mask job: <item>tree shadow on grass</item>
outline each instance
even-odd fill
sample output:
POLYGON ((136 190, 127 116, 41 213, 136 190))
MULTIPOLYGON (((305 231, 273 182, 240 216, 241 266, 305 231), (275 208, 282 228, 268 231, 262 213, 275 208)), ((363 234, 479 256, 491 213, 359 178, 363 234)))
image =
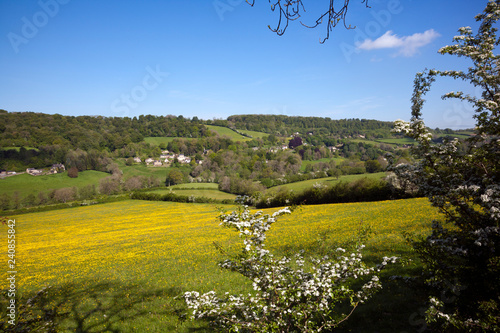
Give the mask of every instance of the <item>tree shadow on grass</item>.
MULTIPOLYGON (((397 263, 388 266, 382 271, 380 277, 383 288, 364 304, 358 307, 350 318, 333 331, 338 332, 376 332, 380 333, 399 332, 423 332, 428 328, 424 318, 424 314, 426 298, 421 289, 402 278, 396 278, 392 276, 414 277, 421 273, 418 264, 404 265, 397 263)), ((289 244, 276 247, 274 253, 278 253, 277 257, 285 256, 292 257, 301 250, 305 250, 304 257, 322 257, 326 255, 332 258, 336 256, 338 247, 347 248, 354 246, 353 241, 338 242, 332 236, 333 231, 328 229, 318 232, 317 238, 308 243, 296 244, 289 244)), ((395 255, 369 246, 363 252, 363 262, 370 266, 375 266, 381 262, 383 256, 395 255)), ((402 258, 411 258, 409 251, 396 254, 402 258)), ((350 308, 341 306, 337 310, 344 313, 350 312, 350 308)), ((398 249, 399 253, 404 250, 398 249)))
MULTIPOLYGON (((34 331, 49 332, 63 332, 67 331, 84 333, 97 332, 139 332, 143 331, 154 332, 205 331, 206 327, 187 327, 182 319, 183 307, 182 301, 177 298, 183 291, 177 287, 153 289, 139 284, 123 284, 116 282, 83 282, 45 288, 41 292, 24 295, 22 299, 16 299, 16 325, 9 324, 5 312, 0 317, 0 331, 11 332, 30 332, 34 331)), ((0 302, 3 309, 8 300, 6 296, 0 302)), ((206 326, 202 322, 199 326, 206 326)))

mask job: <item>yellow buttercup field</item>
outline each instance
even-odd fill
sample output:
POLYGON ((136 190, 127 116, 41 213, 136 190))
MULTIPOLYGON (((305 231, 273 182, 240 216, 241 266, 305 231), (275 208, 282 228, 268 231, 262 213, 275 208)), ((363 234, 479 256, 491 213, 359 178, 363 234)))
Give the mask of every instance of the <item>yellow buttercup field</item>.
MULTIPOLYGON (((9 217, 16 220, 16 249, 17 289, 27 295, 50 285, 49 293, 50 305, 65 315, 60 318, 62 328, 71 331, 80 329, 90 332, 116 329, 121 332, 148 331, 185 331, 204 324, 180 321, 177 316, 184 303, 175 297, 188 290, 207 291, 213 289, 220 291, 246 291, 249 287, 239 275, 218 269, 217 262, 225 257, 213 246, 214 241, 235 254, 242 244, 236 232, 219 226, 217 207, 210 204, 191 204, 131 200, 112 203, 9 217)), ((430 206, 425 198, 393 201, 309 206, 300 207, 290 215, 282 217, 268 233, 268 247, 276 252, 285 253, 303 248, 312 253, 316 247, 343 242, 354 235, 361 224, 370 225, 374 231, 366 249, 376 255, 390 255, 407 250, 401 235, 401 231, 428 232, 431 220, 439 218, 437 211, 430 206)), ((8 273, 6 256, 0 278, 5 282, 8 273)), ((7 243, 7 228, 2 225, 1 243, 7 243)))

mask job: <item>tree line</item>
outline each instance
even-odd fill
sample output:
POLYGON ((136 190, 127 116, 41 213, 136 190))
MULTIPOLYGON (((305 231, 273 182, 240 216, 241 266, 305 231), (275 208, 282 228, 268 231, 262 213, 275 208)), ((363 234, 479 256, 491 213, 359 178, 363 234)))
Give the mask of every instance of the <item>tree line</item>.
POLYGON ((317 136, 324 137, 333 137, 342 138, 362 134, 370 134, 377 137, 392 137, 391 130, 394 125, 390 122, 385 122, 376 120, 360 119, 349 119, 333 120, 327 117, 309 117, 278 115, 234 115, 227 118, 227 126, 242 130, 249 130, 284 136, 288 136, 297 132, 303 134, 310 133, 317 136))
POLYGON ((128 144, 141 142, 146 137, 200 137, 212 135, 208 128, 195 118, 189 119, 182 116, 164 116, 142 115, 138 117, 134 117, 72 116, 54 115, 30 112, 8 112, 0 109, 0 139, 2 148, 15 147, 29 147, 40 148, 46 146, 64 147, 88 151, 92 149, 113 151, 124 147, 128 144))

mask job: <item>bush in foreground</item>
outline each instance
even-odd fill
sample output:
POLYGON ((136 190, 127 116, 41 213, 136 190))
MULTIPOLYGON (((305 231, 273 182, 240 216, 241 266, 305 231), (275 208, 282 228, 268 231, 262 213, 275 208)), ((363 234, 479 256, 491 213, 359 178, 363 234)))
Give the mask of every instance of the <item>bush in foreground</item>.
POLYGON ((434 221, 431 235, 421 239, 409 239, 425 266, 423 278, 429 292, 429 305, 426 319, 437 326, 437 331, 470 332, 500 332, 500 134, 500 55, 494 53, 500 44, 500 39, 496 36, 498 20, 500 16, 500 0, 488 2, 483 13, 475 17, 481 22, 478 34, 473 37, 471 27, 459 28, 460 35, 454 38, 456 45, 442 47, 440 54, 449 54, 468 58, 472 63, 467 72, 451 70, 446 71, 428 70, 416 75, 412 100, 412 118, 410 124, 399 120, 395 125, 395 129, 415 139, 419 145, 412 151, 420 161, 415 165, 398 165, 393 168, 398 176, 416 185, 432 204, 440 209, 446 216, 446 224, 434 221), (446 93, 442 98, 453 98, 470 103, 475 111, 476 126, 474 136, 464 142, 453 139, 446 139, 442 143, 432 144, 432 136, 423 123, 421 110, 424 102, 423 96, 430 90, 431 84, 439 77, 450 77, 468 82, 477 89, 477 97, 460 92, 446 93))
POLYGON ((255 332, 318 332, 335 327, 349 318, 357 306, 367 300, 382 287, 379 280, 379 272, 389 261, 394 262, 396 258, 384 258, 383 262, 375 267, 369 267, 363 263, 361 254, 362 244, 356 244, 351 254, 343 248, 337 248, 335 258, 326 257, 305 259, 302 252, 291 258, 283 257, 279 259, 265 249, 266 233, 279 216, 291 213, 290 209, 284 208, 270 215, 259 212, 252 214, 246 206, 241 205, 238 210, 228 214, 222 211, 219 217, 223 226, 236 229, 243 240, 244 246, 240 254, 220 263, 220 267, 241 274, 252 282, 254 294, 236 296, 228 293, 220 297, 213 291, 203 294, 194 291, 185 293, 184 297, 194 319, 207 319, 220 328, 232 331, 255 332))

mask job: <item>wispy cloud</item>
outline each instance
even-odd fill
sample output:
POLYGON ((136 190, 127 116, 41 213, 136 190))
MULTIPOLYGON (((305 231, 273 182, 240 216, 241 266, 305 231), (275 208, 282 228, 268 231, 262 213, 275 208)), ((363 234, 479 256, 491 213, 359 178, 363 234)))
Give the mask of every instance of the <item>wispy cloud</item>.
POLYGON ((363 50, 370 50, 387 48, 398 49, 397 55, 402 55, 408 57, 413 56, 417 52, 419 48, 428 44, 441 35, 434 30, 430 29, 422 33, 418 33, 408 36, 402 36, 400 37, 396 35, 390 30, 380 37, 374 40, 368 39, 357 45, 357 48, 363 50))

